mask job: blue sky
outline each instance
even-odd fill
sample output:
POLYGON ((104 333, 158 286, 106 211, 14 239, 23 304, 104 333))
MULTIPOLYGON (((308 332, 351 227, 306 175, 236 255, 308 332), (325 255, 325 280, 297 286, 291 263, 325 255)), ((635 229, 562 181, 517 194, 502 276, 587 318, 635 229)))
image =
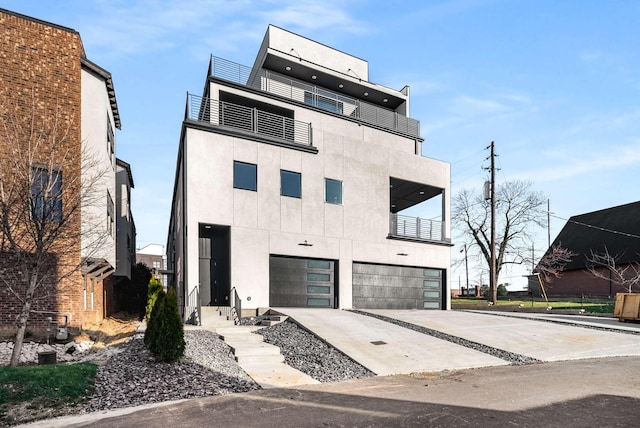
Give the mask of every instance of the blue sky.
MULTIPOLYGON (((0 0, 0 7, 79 30, 88 58, 112 72, 123 128, 117 135, 117 156, 131 164, 134 176, 133 209, 138 232, 138 246, 165 242, 173 185, 177 150, 187 91, 202 94, 210 53, 246 65, 251 65, 268 24, 273 24, 367 60, 372 82, 396 89, 411 86, 411 116, 420 120, 425 155, 452 163, 452 193, 464 188, 479 188, 487 177, 486 147, 493 139, 498 155, 498 182, 515 179, 529 180, 550 199, 552 240, 570 216, 640 200, 640 54, 640 2, 581 0, 437 0, 411 1, 209 0, 176 1, 126 0, 50 0, 46 1, 0 0)), ((522 284, 521 271, 508 271, 499 281, 522 284)), ((542 251, 547 245, 547 230, 539 230, 535 246, 542 251)), ((452 287, 464 280, 464 270, 457 267, 452 276, 452 287)), ((452 259, 460 258, 458 247, 452 248, 452 259)), ((472 265, 471 282, 480 275, 472 265)))

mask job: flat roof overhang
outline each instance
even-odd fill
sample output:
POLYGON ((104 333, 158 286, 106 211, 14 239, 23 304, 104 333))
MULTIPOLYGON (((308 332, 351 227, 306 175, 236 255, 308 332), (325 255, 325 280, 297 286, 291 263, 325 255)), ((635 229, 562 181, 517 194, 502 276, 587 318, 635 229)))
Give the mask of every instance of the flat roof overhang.
POLYGON ((267 54, 262 67, 286 76, 342 94, 377 105, 386 109, 395 110, 406 101, 406 97, 398 91, 366 81, 356 76, 347 75, 295 57, 270 50, 267 54), (315 80, 311 76, 316 76, 315 80), (368 95, 364 96, 365 91, 368 95))
POLYGON ((428 185, 391 177, 390 180, 390 209, 392 213, 397 213, 425 201, 442 194, 442 189, 428 185))

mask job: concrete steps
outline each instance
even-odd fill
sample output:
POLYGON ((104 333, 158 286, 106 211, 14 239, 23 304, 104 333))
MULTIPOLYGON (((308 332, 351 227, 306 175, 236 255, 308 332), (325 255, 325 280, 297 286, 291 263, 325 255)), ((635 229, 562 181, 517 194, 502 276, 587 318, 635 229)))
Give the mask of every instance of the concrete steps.
POLYGON ((284 363, 284 357, 280 352, 279 347, 263 342, 263 336, 253 332, 260 327, 250 326, 221 326, 215 330, 231 348, 238 363, 245 372, 264 388, 288 387, 307 384, 318 384, 316 380, 284 363))
POLYGON ((221 327, 234 326, 234 322, 228 318, 231 318, 227 312, 228 307, 222 307, 203 306, 201 309, 201 326, 206 329, 215 329, 221 327))

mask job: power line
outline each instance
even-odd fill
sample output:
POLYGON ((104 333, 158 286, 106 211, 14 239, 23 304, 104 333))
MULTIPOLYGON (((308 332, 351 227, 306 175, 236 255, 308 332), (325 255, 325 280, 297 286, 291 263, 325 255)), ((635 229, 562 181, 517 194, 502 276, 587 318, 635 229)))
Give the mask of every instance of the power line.
POLYGON ((550 216, 559 219, 576 224, 582 226, 602 231, 629 237, 633 238, 640 239, 640 236, 633 234, 625 232, 618 231, 597 226, 585 223, 570 219, 563 218, 559 216, 549 213, 550 216))

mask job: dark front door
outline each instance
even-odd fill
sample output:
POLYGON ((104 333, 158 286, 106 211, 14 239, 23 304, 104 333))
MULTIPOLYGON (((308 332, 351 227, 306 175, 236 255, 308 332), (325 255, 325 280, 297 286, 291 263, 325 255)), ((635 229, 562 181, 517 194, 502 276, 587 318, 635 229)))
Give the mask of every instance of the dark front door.
POLYGON ((230 228, 224 226, 204 225, 200 225, 199 238, 199 262, 200 302, 202 306, 225 306, 229 305, 230 284, 230 255, 229 257, 230 228))

